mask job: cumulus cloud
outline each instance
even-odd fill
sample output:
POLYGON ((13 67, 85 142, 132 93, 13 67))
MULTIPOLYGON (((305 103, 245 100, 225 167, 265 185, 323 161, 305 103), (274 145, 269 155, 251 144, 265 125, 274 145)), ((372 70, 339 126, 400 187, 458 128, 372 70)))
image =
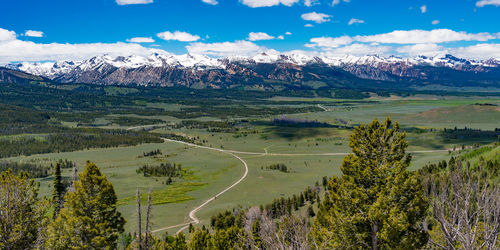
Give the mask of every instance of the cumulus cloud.
POLYGON ((388 53, 393 49, 389 46, 382 46, 362 44, 358 43, 355 43, 350 45, 342 47, 327 50, 323 52, 324 55, 331 56, 340 56, 351 55, 360 56, 377 54, 378 55, 388 55, 388 53))
POLYGON ((483 7, 488 5, 499 6, 500 6, 500 0, 481 0, 477 2, 476 1, 476 6, 479 7, 483 7))
POLYGON ((146 4, 153 3, 153 0, 116 0, 116 2, 118 5, 122 5, 139 4, 146 4))
POLYGON ((259 46, 251 42, 247 41, 236 41, 234 42, 206 43, 196 42, 198 43, 192 43, 186 47, 189 53, 194 54, 201 54, 215 56, 219 57, 236 56, 250 56, 260 52, 266 51, 267 49, 259 46))
POLYGON ((500 34, 482 33, 474 33, 458 32, 446 29, 435 29, 429 31, 419 30, 397 31, 381 34, 365 36, 359 36, 321 37, 311 38, 309 43, 304 46, 317 49, 323 53, 327 52, 335 54, 364 54, 382 54, 391 51, 397 54, 413 56, 419 55, 430 56, 442 55, 448 53, 467 58, 473 58, 484 59, 493 57, 500 58, 500 44, 479 43, 471 46, 455 48, 446 48, 441 43, 464 41, 471 41, 482 42, 499 38, 500 34))
POLYGON ((304 46, 312 48, 315 47, 332 48, 336 48, 341 46, 350 44, 354 41, 351 37, 347 36, 344 36, 335 38, 327 37, 310 38, 310 43, 304 46))
POLYGON ((280 40, 284 40, 285 39, 283 35, 280 35, 276 38, 280 40))
MULTIPOLYGON (((285 35, 292 35, 292 33, 290 32, 285 32, 285 35)), ((500 37, 500 34, 499 35, 500 37)))
POLYGON ((176 31, 174 32, 166 31, 157 34, 158 37, 164 40, 175 40, 185 42, 191 42, 196 41, 200 39, 200 36, 191 34, 186 32, 176 31))
POLYGON ((218 1, 216 0, 203 0, 201 1, 207 4, 213 5, 217 5, 218 3, 218 1))
POLYGON ((126 40, 127 42, 138 43, 152 43, 156 41, 150 37, 133 37, 135 38, 131 38, 126 40))
POLYGON ((482 43, 474 45, 465 47, 454 48, 456 49, 451 50, 451 53, 456 56, 464 58, 479 59, 487 59, 494 58, 500 60, 500 44, 490 43, 482 43))
POLYGON ((358 23, 362 24, 363 23, 366 21, 360 19, 352 18, 348 23, 348 25, 352 25, 358 23))
POLYGON ((311 13, 305 13, 301 15, 302 20, 311 21, 315 22, 319 24, 320 23, 329 22, 331 17, 333 16, 321 13, 313 12, 309 12, 311 13))
POLYGON ((240 0, 241 3, 248 6, 253 8, 262 7, 267 7, 276 6, 281 4, 287 6, 291 6, 300 1, 298 0, 240 0))
POLYGON ((14 31, 10 31, 5 29, 0 28, 0 41, 4 41, 15 40, 16 38, 16 33, 14 31))
POLYGON ((58 43, 43 44, 30 41, 24 41, 15 39, 17 40, 3 41, 0 42, 0 64, 3 64, 16 61, 39 61, 52 60, 56 61, 63 60, 83 60, 98 55, 107 54, 112 56, 127 55, 132 54, 146 56, 157 50, 146 48, 138 44, 132 43, 125 43, 121 42, 113 43, 84 43, 80 44, 58 43))
POLYGON ((423 5, 420 7, 421 13, 426 13, 427 11, 427 6, 425 5, 423 5))
POLYGON ((305 24, 304 27, 309 27, 307 28, 311 27, 314 27, 314 25, 310 24, 305 24))
POLYGON ((445 53, 447 53, 445 49, 441 46, 440 46, 436 44, 429 43, 431 44, 418 44, 406 46, 403 46, 396 49, 397 52, 402 54, 406 54, 410 56, 417 56, 421 55, 430 57, 445 53))
POLYGON ((33 37, 43 37, 43 34, 45 34, 41 31, 27 30, 24 34, 24 36, 33 37))
POLYGON ((459 32, 447 29, 435 29, 430 31, 422 30, 398 30, 391 32, 382 34, 363 36, 357 36, 353 38, 357 41, 364 42, 391 43, 400 44, 410 44, 433 43, 439 43, 461 41, 485 41, 497 38, 493 34, 487 33, 473 33, 459 32))
POLYGON ((436 25, 440 23, 440 21, 438 20, 433 20, 432 23, 434 25, 436 25))
POLYGON ((248 36, 248 40, 253 41, 266 40, 270 40, 274 39, 274 36, 268 35, 267 33, 261 32, 250 32, 248 36))

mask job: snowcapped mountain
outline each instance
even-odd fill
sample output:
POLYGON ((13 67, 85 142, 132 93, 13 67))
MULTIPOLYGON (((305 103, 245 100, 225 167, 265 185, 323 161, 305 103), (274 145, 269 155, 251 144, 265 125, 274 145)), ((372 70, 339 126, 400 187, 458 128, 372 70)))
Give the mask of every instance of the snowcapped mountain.
POLYGON ((222 88, 237 84, 261 84, 267 81, 280 81, 286 84, 301 84, 308 81, 317 81, 324 82, 329 86, 341 84, 358 79, 392 82, 403 82, 427 81, 438 82, 455 81, 470 83, 479 82, 497 85, 500 81, 500 61, 493 59, 482 61, 463 59, 448 55, 428 57, 423 56, 408 58, 392 56, 387 57, 375 55, 359 56, 346 55, 341 57, 311 56, 301 53, 290 53, 280 54, 273 50, 250 57, 213 58, 203 55, 177 55, 165 53, 161 54, 157 53, 144 57, 134 55, 113 57, 106 55, 98 56, 82 61, 73 61, 9 64, 7 68, 49 78, 57 82, 70 83, 115 84, 122 85, 133 84, 149 86, 174 86, 179 85, 188 86, 222 88))

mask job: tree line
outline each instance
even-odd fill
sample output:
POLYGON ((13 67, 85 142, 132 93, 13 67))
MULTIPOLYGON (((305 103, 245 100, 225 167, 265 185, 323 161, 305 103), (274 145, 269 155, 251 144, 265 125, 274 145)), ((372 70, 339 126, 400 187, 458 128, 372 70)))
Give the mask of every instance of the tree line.
POLYGON ((116 147, 125 145, 129 146, 133 146, 144 143, 159 143, 164 142, 156 135, 144 132, 140 132, 121 130, 80 129, 76 129, 61 133, 42 135, 36 137, 28 136, 22 136, 12 139, 4 139, 0 140, 2 147, 0 147, 0 158, 11 157, 15 156, 50 153, 57 152, 68 152, 93 148, 105 148, 116 147))

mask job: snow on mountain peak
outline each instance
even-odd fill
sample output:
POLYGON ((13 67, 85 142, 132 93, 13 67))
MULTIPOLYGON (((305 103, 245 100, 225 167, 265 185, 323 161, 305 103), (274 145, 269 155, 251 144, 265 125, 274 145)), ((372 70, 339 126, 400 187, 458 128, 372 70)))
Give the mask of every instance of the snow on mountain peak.
POLYGON ((111 67, 127 69, 134 69, 142 67, 175 67, 199 70, 214 69, 225 69, 228 64, 233 63, 252 64, 265 63, 269 64, 276 63, 286 63, 298 65, 305 65, 311 63, 325 64, 337 67, 362 65, 378 68, 393 65, 404 65, 408 66, 423 65, 442 67, 459 68, 459 69, 478 66, 487 67, 498 67, 500 63, 497 59, 478 61, 458 58, 451 55, 442 55, 431 57, 421 56, 406 58, 391 56, 370 55, 362 56, 349 55, 341 56, 312 56, 307 54, 307 52, 297 51, 282 53, 273 50, 269 50, 258 54, 252 57, 235 56, 226 58, 213 58, 205 55, 193 54, 176 55, 168 53, 153 53, 146 57, 134 55, 122 56, 115 57, 108 55, 96 56, 86 60, 80 61, 38 62, 33 63, 29 62, 7 65, 8 68, 20 70, 32 74, 44 76, 52 79, 65 74, 69 73, 74 70, 81 71, 86 71, 95 70, 100 71, 111 67))

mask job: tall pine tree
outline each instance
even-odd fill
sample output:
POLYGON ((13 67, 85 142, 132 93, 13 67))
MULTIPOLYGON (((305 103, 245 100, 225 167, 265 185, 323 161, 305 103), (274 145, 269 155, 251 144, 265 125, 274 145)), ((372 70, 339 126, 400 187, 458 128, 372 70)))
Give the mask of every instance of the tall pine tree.
POLYGON ((40 233, 46 225, 47 220, 45 216, 48 207, 43 201, 38 198, 38 184, 28 177, 27 173, 23 172, 17 175, 13 174, 12 170, 8 170, 0 173, 0 249, 28 249, 37 248, 37 239, 42 238, 40 233))
POLYGON ((56 218, 59 212, 63 205, 64 201, 64 195, 66 191, 66 188, 62 180, 61 171, 61 166, 60 162, 57 162, 55 166, 53 185, 52 202, 55 209, 54 212, 54 218, 56 218))
POLYGON ((405 133, 401 132, 398 123, 393 124, 389 118, 382 124, 377 119, 368 125, 362 125, 355 129, 349 140, 352 153, 345 157, 341 165, 342 177, 332 177, 328 184, 328 191, 325 199, 321 204, 313 228, 313 235, 321 247, 329 248, 399 249, 414 249, 422 247, 428 240, 428 236, 422 225, 428 208, 428 204, 419 178, 415 173, 407 171, 411 157, 405 153, 408 144, 405 138, 405 133))
POLYGON ((45 246, 50 249, 112 249, 116 248, 117 239, 122 231, 125 221, 117 210, 116 207, 117 198, 113 186, 101 172, 97 166, 93 163, 87 162, 85 169, 80 176, 79 180, 74 183, 75 190, 66 194, 65 198, 66 202, 54 222, 49 225, 48 232, 49 236, 45 246))

